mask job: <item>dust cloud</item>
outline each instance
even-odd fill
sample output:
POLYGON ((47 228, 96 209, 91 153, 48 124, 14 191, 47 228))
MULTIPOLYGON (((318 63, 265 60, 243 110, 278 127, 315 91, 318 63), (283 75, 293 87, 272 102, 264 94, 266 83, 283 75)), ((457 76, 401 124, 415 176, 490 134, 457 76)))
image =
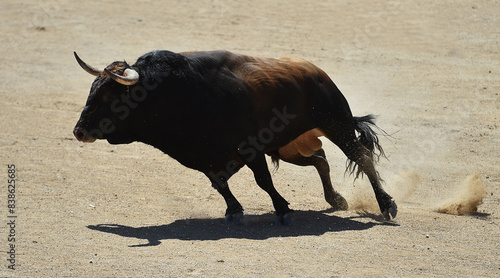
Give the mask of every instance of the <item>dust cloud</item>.
MULTIPOLYGON (((397 203, 401 203, 407 200, 415 191, 420 180, 420 177, 416 171, 403 171, 392 177, 382 184, 383 188, 390 194, 397 203)), ((373 193, 373 190, 371 186, 364 186, 358 185, 353 187, 352 192, 346 196, 349 204, 349 210, 373 213, 379 213, 380 209, 373 193)))
POLYGON ((437 212, 456 215, 460 215, 469 214, 477 212, 478 206, 482 204, 483 199, 486 195, 486 187, 484 183, 480 180, 479 174, 475 174, 467 177, 463 183, 458 187, 455 194, 448 199, 443 202, 437 207, 435 209, 437 212))

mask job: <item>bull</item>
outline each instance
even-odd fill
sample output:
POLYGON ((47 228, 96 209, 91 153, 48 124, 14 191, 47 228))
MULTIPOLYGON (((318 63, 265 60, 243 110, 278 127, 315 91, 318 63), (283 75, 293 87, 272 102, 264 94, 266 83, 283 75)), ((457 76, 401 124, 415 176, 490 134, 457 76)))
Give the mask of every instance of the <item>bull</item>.
POLYGON ((380 178, 374 163, 384 154, 375 130, 374 116, 354 117, 344 96, 325 72, 307 61, 289 58, 259 58, 222 51, 176 53, 163 50, 150 52, 142 56, 132 65, 124 61, 113 62, 102 71, 90 66, 74 53, 76 60, 83 69, 96 77, 91 87, 87 101, 73 132, 79 142, 93 142, 98 139, 105 139, 112 144, 126 144, 137 141, 154 146, 187 167, 197 170, 205 174, 213 186, 223 197, 227 205, 226 222, 238 222, 244 210, 227 185, 229 178, 245 165, 251 169, 258 186, 270 195, 279 223, 287 224, 291 221, 289 204, 274 187, 265 156, 269 155, 277 165, 280 160, 300 166, 315 166, 322 182, 325 200, 336 210, 346 210, 349 204, 332 186, 328 162, 319 137, 324 136, 340 148, 348 159, 348 170, 357 177, 364 173, 371 183, 382 214, 387 221, 396 216, 397 207, 391 196, 383 190, 380 178))

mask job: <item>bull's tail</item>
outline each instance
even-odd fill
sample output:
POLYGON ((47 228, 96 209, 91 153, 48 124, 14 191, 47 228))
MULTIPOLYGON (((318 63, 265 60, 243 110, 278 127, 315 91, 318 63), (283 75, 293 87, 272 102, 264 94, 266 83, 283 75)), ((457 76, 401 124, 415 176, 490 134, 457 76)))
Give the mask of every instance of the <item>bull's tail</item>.
MULTIPOLYGON (((376 126, 375 121, 376 117, 373 115, 368 115, 361 117, 353 117, 355 124, 355 128, 359 134, 358 139, 360 143, 370 151, 372 158, 376 157, 377 161, 381 156, 386 157, 382 147, 379 142, 377 134, 371 127, 373 126, 379 130, 382 130, 376 126)), ((386 132, 382 131, 384 134, 386 132)))
MULTIPOLYGON (((357 140, 369 151, 369 155, 374 164, 377 162, 381 156, 386 157, 383 149, 379 142, 379 139, 376 132, 371 128, 373 127, 383 132, 383 135, 387 133, 376 126, 375 122, 376 116, 372 115, 368 115, 361 117, 353 117, 354 127, 358 134, 357 140)), ((355 161, 349 160, 347 170, 352 174, 356 173, 355 178, 357 178, 362 172, 356 164, 355 161)))

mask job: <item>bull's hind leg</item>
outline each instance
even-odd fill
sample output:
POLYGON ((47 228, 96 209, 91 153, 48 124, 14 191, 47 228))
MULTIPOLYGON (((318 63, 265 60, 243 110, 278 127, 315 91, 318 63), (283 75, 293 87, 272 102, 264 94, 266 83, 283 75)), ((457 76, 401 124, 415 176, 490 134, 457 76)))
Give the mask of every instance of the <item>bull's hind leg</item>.
POLYGON ((318 172, 321 179, 324 191, 324 196, 326 201, 331 205, 333 209, 338 210, 347 210, 348 206, 347 202, 344 197, 333 189, 330 177, 330 168, 324 150, 321 148, 315 152, 312 156, 308 157, 303 156, 298 152, 293 154, 289 153, 283 154, 280 153, 279 158, 286 162, 301 166, 314 166, 318 172))
POLYGON ((396 217, 397 211, 397 207, 391 196, 383 189, 381 185, 380 180, 378 173, 375 169, 373 161, 371 157, 365 153, 366 154, 359 154, 361 148, 365 148, 361 145, 357 145, 357 150, 350 150, 350 154, 347 156, 353 161, 354 161, 361 171, 366 174, 369 179, 374 191, 380 209, 383 215, 386 220, 396 217))
POLYGON ((356 173, 356 178, 359 173, 363 173, 368 177, 373 189, 382 214, 386 220, 396 217, 397 211, 397 207, 391 196, 382 189, 380 178, 375 168, 373 158, 373 150, 370 150, 366 147, 356 138, 354 128, 340 125, 333 128, 323 129, 327 137, 333 142, 345 153, 349 160, 354 163, 353 167, 358 167, 358 173, 356 173))
POLYGON ((253 160, 247 163, 248 167, 253 171, 255 179, 257 183, 262 189, 268 193, 272 200, 278 219, 281 224, 288 225, 291 221, 289 213, 291 211, 288 206, 289 203, 278 193, 273 184, 273 183, 264 154, 259 152, 253 160))

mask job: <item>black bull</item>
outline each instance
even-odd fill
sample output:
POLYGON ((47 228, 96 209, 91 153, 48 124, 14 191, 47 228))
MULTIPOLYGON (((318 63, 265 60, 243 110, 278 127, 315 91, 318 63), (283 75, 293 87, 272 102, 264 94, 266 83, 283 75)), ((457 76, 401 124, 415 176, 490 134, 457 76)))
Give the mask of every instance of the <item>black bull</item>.
POLYGON ((78 63, 88 72, 97 77, 92 85, 86 105, 74 129, 74 134, 79 141, 92 142, 98 139, 107 139, 110 144, 123 144, 138 141, 154 146, 188 167, 203 172, 226 201, 227 205, 226 217, 227 221, 237 221, 244 210, 228 187, 228 179, 246 164, 253 172, 256 182, 271 198, 280 221, 285 224, 290 220, 288 202, 277 192, 273 184, 264 154, 269 154, 276 163, 280 160, 303 166, 312 165, 317 169, 322 181, 326 201, 336 210, 347 210, 347 201, 332 188, 326 156, 318 137, 325 136, 342 150, 350 161, 349 170, 357 176, 362 172, 369 178, 382 213, 386 219, 396 216, 397 208, 395 202, 382 188, 374 163, 383 152, 375 133, 371 128, 374 124, 372 116, 353 117, 346 99, 324 71, 306 61, 288 58, 268 59, 234 54, 226 51, 173 53, 169 51, 153 51, 142 56, 131 66, 124 62, 114 62, 101 71, 87 65, 75 54, 78 63))

